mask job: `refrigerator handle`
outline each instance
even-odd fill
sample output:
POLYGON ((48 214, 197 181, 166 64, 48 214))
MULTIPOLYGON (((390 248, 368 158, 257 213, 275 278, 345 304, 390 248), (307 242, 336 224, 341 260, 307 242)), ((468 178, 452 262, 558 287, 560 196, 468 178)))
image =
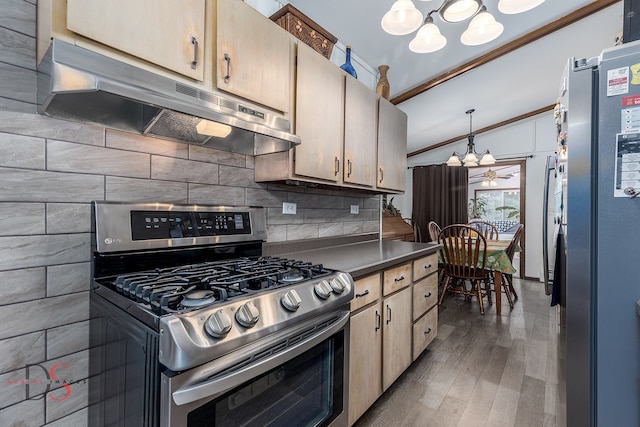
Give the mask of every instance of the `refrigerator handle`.
POLYGON ((546 296, 552 294, 552 281, 550 277, 549 264, 549 251, 548 244, 549 222, 548 218, 549 202, 549 193, 551 172, 555 170, 555 160, 554 156, 547 156, 545 171, 544 193, 543 202, 542 246, 543 252, 543 268, 545 291, 546 296))

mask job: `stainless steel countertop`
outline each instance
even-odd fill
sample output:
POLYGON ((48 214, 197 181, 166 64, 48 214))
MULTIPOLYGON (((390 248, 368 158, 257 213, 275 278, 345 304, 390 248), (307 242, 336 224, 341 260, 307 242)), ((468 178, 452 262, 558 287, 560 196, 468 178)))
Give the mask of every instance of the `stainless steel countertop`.
POLYGON ((424 256, 428 255, 436 251, 441 246, 433 243, 420 243, 389 240, 376 240, 322 248, 291 253, 284 253, 279 256, 322 264, 328 268, 346 272, 356 279, 383 269, 424 256))

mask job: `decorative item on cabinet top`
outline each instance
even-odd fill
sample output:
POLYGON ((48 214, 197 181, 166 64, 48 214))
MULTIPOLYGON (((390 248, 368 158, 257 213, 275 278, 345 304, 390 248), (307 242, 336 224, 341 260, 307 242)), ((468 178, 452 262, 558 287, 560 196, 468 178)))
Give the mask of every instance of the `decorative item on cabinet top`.
POLYGON ((333 48, 338 39, 326 30, 296 8, 290 4, 286 4, 279 10, 269 17, 270 19, 286 30, 300 40, 328 59, 330 59, 333 48))
POLYGON ((384 99, 389 100, 390 96, 390 85, 387 77, 387 73, 389 69, 389 65, 379 65, 378 68, 380 74, 376 88, 376 93, 384 98, 384 99))
POLYGON ((357 73, 355 69, 351 63, 351 46, 346 46, 346 50, 345 55, 346 53, 345 63, 340 66, 340 68, 352 76, 357 79, 357 73))

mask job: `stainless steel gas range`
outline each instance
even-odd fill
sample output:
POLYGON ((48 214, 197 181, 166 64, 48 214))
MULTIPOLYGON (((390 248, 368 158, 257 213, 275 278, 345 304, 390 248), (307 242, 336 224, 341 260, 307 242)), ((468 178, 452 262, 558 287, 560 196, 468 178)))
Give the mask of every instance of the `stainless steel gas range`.
POLYGON ((143 203, 94 202, 93 284, 90 297, 91 317, 90 372, 90 425, 175 427, 226 426, 347 426, 349 303, 353 296, 353 281, 348 274, 299 260, 262 256, 262 244, 266 237, 265 211, 261 208, 143 203))

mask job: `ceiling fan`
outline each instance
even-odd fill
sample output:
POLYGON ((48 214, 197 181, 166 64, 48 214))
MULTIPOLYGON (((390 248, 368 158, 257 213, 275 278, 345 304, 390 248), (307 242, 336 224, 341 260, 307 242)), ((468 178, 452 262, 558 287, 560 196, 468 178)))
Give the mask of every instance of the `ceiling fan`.
POLYGON ((513 177, 515 175, 512 173, 508 173, 504 175, 500 175, 496 172, 491 169, 488 169, 487 171, 480 175, 481 176, 485 178, 490 180, 501 179, 508 179, 513 177))
POLYGON ((498 185, 497 184, 496 179, 509 179, 515 176, 513 173, 509 173, 502 175, 491 169, 489 169, 484 172, 480 174, 475 175, 469 178, 483 178, 481 185, 487 187, 485 186, 490 186, 494 187, 498 185))

